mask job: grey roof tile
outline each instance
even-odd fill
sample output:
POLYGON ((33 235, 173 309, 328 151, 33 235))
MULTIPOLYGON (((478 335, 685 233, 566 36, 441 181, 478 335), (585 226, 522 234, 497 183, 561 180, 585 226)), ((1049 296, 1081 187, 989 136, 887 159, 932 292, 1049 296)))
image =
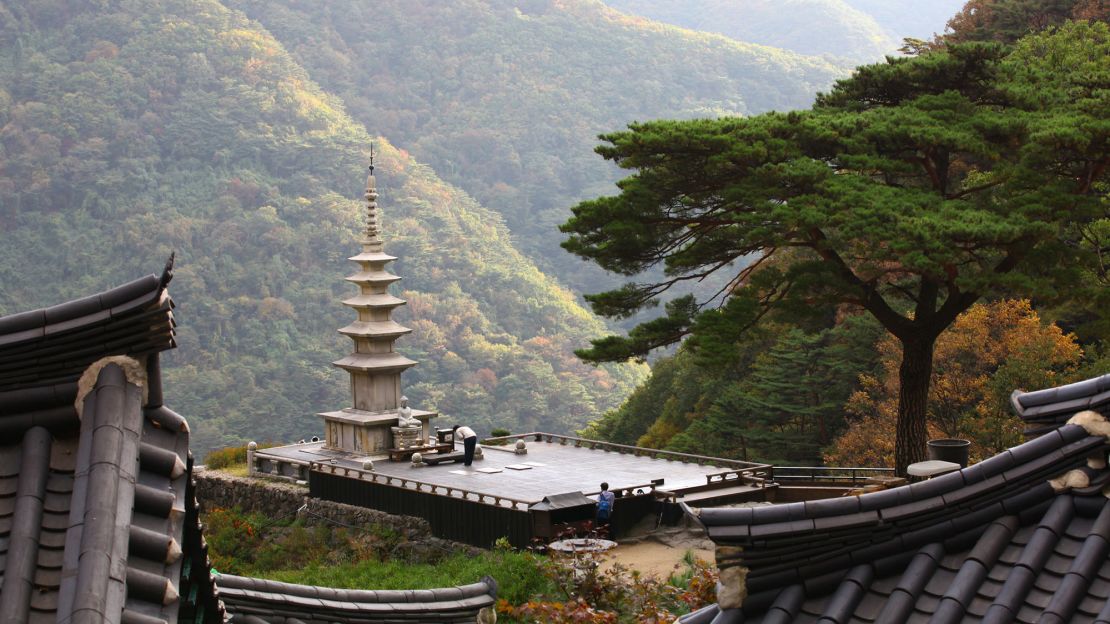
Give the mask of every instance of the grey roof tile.
MULTIPOLYGON (((1107 441, 1069 424, 970 468, 930 481, 858 497, 854 501, 802 504, 803 517, 798 517, 798 506, 762 509, 750 515, 721 510, 702 510, 713 519, 709 536, 729 535, 729 543, 742 547, 738 562, 748 568, 748 591, 765 593, 786 585, 805 588, 804 608, 796 614, 777 608, 774 617, 795 624, 827 615, 826 621, 955 622, 969 619, 987 622, 1039 621, 1095 622, 1100 612, 1110 624, 1110 502, 1101 493, 1101 483, 1110 482, 1110 470, 1086 468, 1087 457, 1110 449, 1107 441), (1097 486, 1057 493, 1047 481, 1080 466, 1097 486), (862 564, 874 566, 876 576, 863 587, 845 577, 862 564)), ((770 618, 769 605, 750 609, 751 622, 770 618)))
MULTIPOLYGON (((126 602, 132 615, 139 613, 162 614, 155 621, 177 620, 177 604, 168 609, 124 593, 123 584, 128 564, 127 528, 132 520, 133 481, 142 474, 138 450, 143 439, 140 388, 125 381, 115 365, 105 366, 85 404, 85 418, 79 421, 72 406, 76 395, 76 379, 92 362, 109 355, 132 354, 155 364, 152 380, 159 386, 156 352, 173 347, 172 303, 163 290, 169 274, 140 279, 117 289, 45 309, 0 319, 0 438, 22 443, 0 447, 0 489, 12 482, 23 488, 34 486, 38 472, 10 468, 33 456, 48 465, 40 510, 33 531, 38 555, 28 558, 8 538, 0 543, 0 559, 5 567, 33 565, 33 590, 27 621, 81 620, 82 614, 113 622, 122 620, 126 602), (43 426, 53 436, 46 450, 27 454, 20 451, 43 426), (88 496, 90 480, 96 496, 88 496)), ((188 449, 187 428, 177 427, 171 438, 154 441, 179 454, 188 449)), ((181 568, 159 563, 141 568, 155 571, 162 583, 178 584, 181 568)), ((22 602, 17 583, 0 585, 0 602, 22 602)), ((165 518, 157 528, 180 536, 181 521, 165 518)), ((5 521, 5 498, 0 493, 0 522, 5 521)), ((164 480, 166 489, 186 486, 184 477, 174 485, 164 480)), ((142 564, 141 553, 130 553, 131 563, 142 564)))

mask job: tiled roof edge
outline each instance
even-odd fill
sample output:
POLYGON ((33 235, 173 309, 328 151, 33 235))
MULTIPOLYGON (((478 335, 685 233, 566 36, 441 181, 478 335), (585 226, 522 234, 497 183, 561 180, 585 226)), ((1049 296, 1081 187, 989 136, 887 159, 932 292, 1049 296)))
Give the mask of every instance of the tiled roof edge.
POLYGON ((13 435, 40 424, 50 429, 76 425, 75 414, 63 408, 67 403, 72 405, 75 392, 73 385, 90 364, 106 356, 125 355, 140 359, 174 347, 175 322, 173 316, 173 302, 166 290, 166 284, 172 275, 168 269, 160 276, 153 274, 100 293, 41 309, 0 317, 0 430, 13 435))
POLYGON ((1093 438, 1088 444, 1097 444, 1098 437, 1090 436, 1084 428, 1076 425, 1066 425, 1043 436, 1012 448, 972 466, 922 482, 858 496, 850 496, 761 507, 727 509, 705 508, 696 514, 697 520, 708 528, 741 525, 754 526, 834 518, 874 511, 879 511, 955 492, 967 486, 982 482, 989 478, 998 476, 1088 438, 1093 438))
POLYGON ((1030 437, 1042 434, 1061 425, 1075 413, 1085 410, 1094 410, 1106 415, 1110 412, 1110 374, 1105 374, 1100 376, 1066 385, 1028 392, 1016 389, 1011 395, 1011 406, 1015 413, 1029 425, 1024 433, 1030 437))
POLYGON ((428 622, 455 622, 462 616, 477 618, 482 610, 492 608, 496 601, 497 583, 487 576, 479 582, 463 586, 416 590, 353 590, 294 584, 256 578, 223 574, 216 577, 219 594, 234 621, 251 616, 259 617, 264 622, 269 617, 310 617, 356 622, 393 621, 390 617, 415 618, 428 622))
MULTIPOLYGON (((1008 517, 1021 524, 1038 515, 1058 494, 1073 491, 1071 487, 1049 482, 1074 469, 1086 469, 1089 456, 1106 453, 1107 437, 1091 434, 1083 427, 1071 423, 1045 436, 1010 449, 978 465, 922 482, 865 495, 744 509, 703 509, 697 516, 717 546, 718 568, 741 566, 747 570, 745 584, 750 598, 763 591, 804 582, 809 595, 824 577, 831 579, 863 564, 874 564, 905 551, 938 542, 955 548, 979 539, 990 527, 1008 517)), ((1074 489, 1078 497, 1085 491, 1074 489)))
POLYGON ((65 323, 84 317, 90 317, 102 311, 149 300, 164 289, 161 278, 157 275, 151 274, 103 292, 47 307, 0 317, 0 337, 9 336, 57 324, 65 323))

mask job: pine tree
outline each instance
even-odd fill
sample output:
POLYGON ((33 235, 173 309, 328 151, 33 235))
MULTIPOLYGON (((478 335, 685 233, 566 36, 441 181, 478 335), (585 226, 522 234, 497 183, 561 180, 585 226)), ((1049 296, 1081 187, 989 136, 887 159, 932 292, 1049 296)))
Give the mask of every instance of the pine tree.
POLYGON ((662 264, 667 278, 587 296, 597 313, 623 318, 655 302, 669 287, 726 270, 734 271, 727 303, 718 310, 706 310, 707 302, 687 297, 668 303, 666 315, 637 327, 626 336, 601 338, 579 356, 595 362, 635 358, 694 333, 742 334, 776 308, 839 304, 866 310, 899 342, 901 350, 895 466, 900 470, 924 458, 926 411, 935 340, 961 313, 987 294, 1011 291, 1050 297, 1071 286, 1092 255, 1074 242, 1081 231, 1105 215, 1098 186, 1106 179, 1110 153, 1110 124, 1105 116, 1110 89, 1110 30, 1101 24, 1076 24, 1023 41, 1012 53, 1002 45, 977 43, 950 46, 934 53, 864 67, 819 98, 812 110, 733 119, 633 123, 627 131, 604 135, 600 155, 635 173, 619 183, 620 195, 582 202, 562 229, 570 235, 563 247, 607 269, 631 276, 662 264))

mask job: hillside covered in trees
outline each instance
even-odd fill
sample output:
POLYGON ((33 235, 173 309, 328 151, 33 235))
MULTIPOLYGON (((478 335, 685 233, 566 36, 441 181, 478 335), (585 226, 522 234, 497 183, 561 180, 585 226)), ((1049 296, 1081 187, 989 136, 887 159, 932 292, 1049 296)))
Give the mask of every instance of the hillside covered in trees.
MULTIPOLYGON (((346 379, 328 365, 351 348, 335 330, 349 322, 352 312, 338 303, 352 292, 342 278, 354 269, 344 258, 356 252, 355 236, 371 137, 345 113, 339 101, 318 88, 269 33, 213 0, 164 0, 120 5, 110 11, 94 3, 8 3, 0 9, 0 213, 5 242, 0 247, 0 314, 46 305, 115 285, 159 268, 171 251, 178 252, 173 293, 178 303, 180 349, 166 357, 173 404, 194 423, 198 450, 249 438, 285 440, 318 433, 314 412, 347 405, 346 379)), ((484 429, 497 426, 569 431, 618 403, 643 373, 635 365, 594 369, 574 359, 572 346, 604 330, 601 323, 515 249, 502 219, 382 139, 377 139, 380 189, 390 252, 401 257, 395 271, 405 279, 397 290, 410 304, 398 317, 416 331, 398 346, 422 364, 405 377, 414 404, 435 409, 484 429)))
POLYGON ((611 281, 604 273, 571 257, 558 247, 557 225, 568 217, 567 207, 582 198, 608 190, 619 177, 615 169, 598 160, 592 152, 598 134, 637 120, 745 114, 806 107, 820 90, 847 73, 851 66, 665 25, 615 12, 596 0, 464 0, 445 3, 432 0, 389 0, 371 3, 354 0, 308 3, 279 0, 226 0, 266 27, 322 87, 341 97, 350 115, 374 133, 386 136, 504 218, 521 251, 576 292, 595 290, 611 281))
POLYGON ((640 118, 748 113, 804 106, 847 67, 790 53, 669 27, 616 13, 595 0, 437 3, 298 3, 202 0, 108 3, 35 0, 0 3, 0 219, 6 234, 0 253, 0 314, 45 305, 116 284, 159 267, 172 250, 178 252, 176 294, 182 349, 166 358, 176 406, 195 422, 199 450, 251 438, 285 440, 317 433, 313 412, 346 405, 345 379, 328 366, 350 347, 335 331, 351 313, 337 303, 351 291, 346 283, 369 144, 377 140, 389 247, 405 280, 394 289, 411 304, 398 317, 416 331, 397 346, 422 364, 405 377, 412 402, 484 428, 572 431, 623 400, 646 370, 637 364, 592 368, 574 358, 572 349, 607 329, 548 273, 554 266, 570 285, 599 281, 603 275, 556 249, 555 227, 573 201, 614 181, 617 174, 590 154, 596 132, 640 118))

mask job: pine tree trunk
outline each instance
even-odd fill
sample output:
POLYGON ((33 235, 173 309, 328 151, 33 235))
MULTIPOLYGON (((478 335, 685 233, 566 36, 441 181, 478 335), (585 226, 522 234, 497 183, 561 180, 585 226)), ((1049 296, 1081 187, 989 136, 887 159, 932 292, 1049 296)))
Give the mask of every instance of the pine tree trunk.
POLYGON ((899 371, 900 388, 899 393, 898 416, 896 428, 895 463, 897 474, 905 476, 907 465, 925 460, 927 436, 926 413, 935 340, 931 339, 927 341, 911 342, 904 342, 902 360, 899 371))

